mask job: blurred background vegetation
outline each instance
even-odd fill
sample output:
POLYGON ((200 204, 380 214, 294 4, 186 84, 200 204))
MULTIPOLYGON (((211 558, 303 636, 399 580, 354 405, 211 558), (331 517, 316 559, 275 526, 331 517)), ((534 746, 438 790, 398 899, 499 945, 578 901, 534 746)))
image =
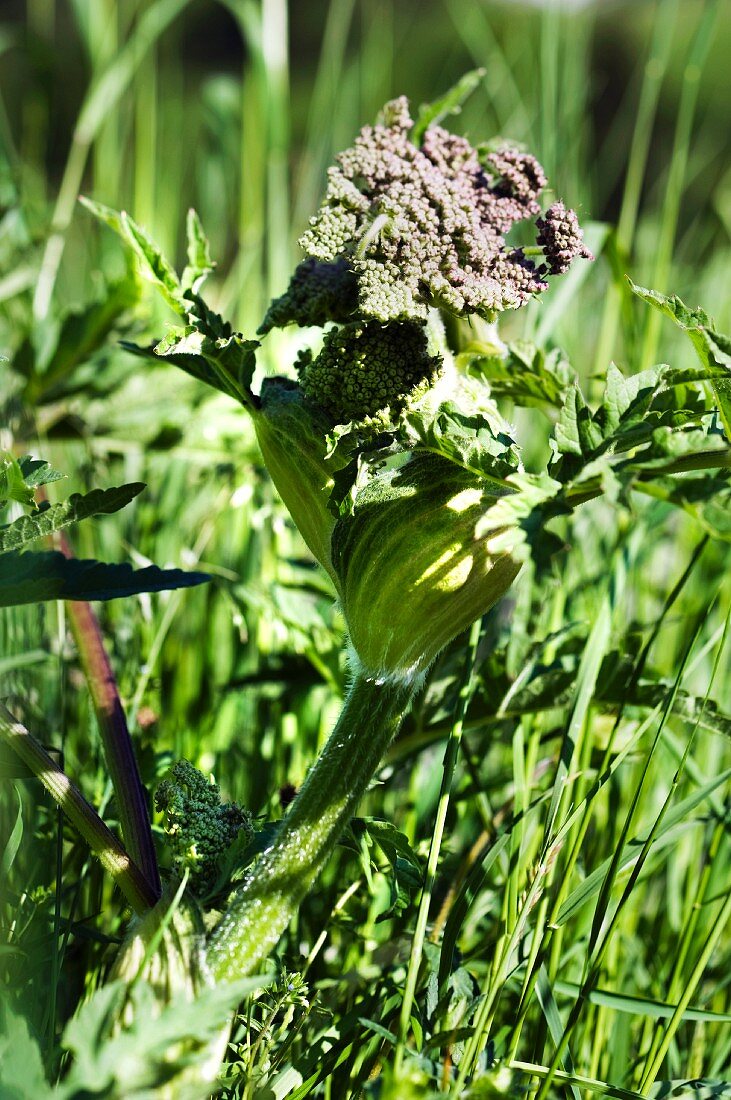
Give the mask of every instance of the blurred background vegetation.
MULTIPOLYGON (((170 318, 148 291, 139 303, 118 241, 76 203, 78 192, 131 213, 180 265, 186 208, 198 209, 218 263, 207 297, 247 335, 253 334, 271 295, 282 291, 298 255, 296 241, 321 196, 327 165, 388 98, 405 92, 415 104, 435 98, 468 69, 484 65, 485 79, 453 125, 477 141, 498 135, 524 144, 543 162, 556 195, 578 210, 598 262, 580 267, 538 303, 505 320, 503 334, 562 346, 589 387, 613 357, 627 374, 657 361, 692 362, 692 349, 628 293, 623 275, 707 309, 723 332, 731 328, 730 22, 728 5, 700 0, 653 0, 564 6, 469 0, 108 0, 4 0, 0 14, 0 355, 0 447, 42 455, 68 475, 63 491, 144 479, 149 488, 133 508, 72 535, 78 555, 203 567, 215 577, 205 589, 106 605, 100 613, 149 786, 176 755, 214 770, 225 791, 264 817, 280 814, 279 789, 299 782, 337 712, 344 679, 341 623, 327 583, 315 570, 265 477, 245 414, 172 371, 143 368, 115 344, 120 332, 142 342, 162 333, 170 318)), ((3 919, 15 929, 5 977, 25 984, 34 1027, 50 1042, 120 929, 100 870, 77 844, 64 844, 56 813, 28 783, 17 784, 25 841, 15 852, 3 919)), ((618 614, 639 645, 700 537, 694 522, 650 505, 622 560, 611 521, 599 506, 577 518, 574 553, 541 591, 521 581, 508 611, 496 613, 490 638, 502 641, 506 662, 490 674, 514 676, 532 642, 572 622, 581 641, 597 613, 596 590, 621 560, 626 596, 618 614)), ((115 817, 91 710, 66 630, 62 605, 0 614, 0 688, 36 735, 63 754, 68 768, 113 824, 115 817)), ((379 808, 418 844, 428 837, 439 785, 437 729, 462 659, 463 641, 436 668, 432 710, 414 716, 391 766, 397 774, 379 808)), ((511 793, 511 721, 475 728, 453 813, 455 861, 511 793)), ((392 934, 391 961, 399 954, 398 930, 374 921, 385 904, 378 880, 340 935, 339 976, 353 965, 352 995, 386 966, 377 944, 392 934)), ((659 675, 674 676, 691 614, 699 615, 725 575, 728 552, 712 544, 689 582, 685 615, 668 616, 654 660, 659 675)), ((664 914, 669 882, 679 899, 688 896, 697 850, 689 840, 680 862, 658 878, 626 934, 673 949, 664 914)), ((585 1031, 592 1069, 618 1075, 634 1040, 626 1016, 617 1015, 623 1046, 603 1054, 609 1009, 596 1011, 585 1031)), ((345 884, 337 859, 289 944, 311 943, 345 884)), ((645 995, 665 996, 664 969, 639 948, 611 965, 645 995)), ((709 610, 704 649, 688 686, 703 696, 723 615, 709 610)), ((269 341, 264 368, 288 371, 299 337, 284 332, 269 341)), ((526 743, 550 743, 559 726, 544 715, 521 726, 526 743)), ((587 838, 586 866, 599 866, 613 842, 600 826, 587 838)), ((530 456, 545 447, 545 428, 514 413, 530 456)), ((710 776, 722 766, 719 741, 700 748, 696 767, 710 776)), ((481 917, 500 904, 489 897, 475 919, 472 947, 480 970, 481 917)), ((708 1024, 717 1067, 729 1049, 708 1024)), ((2 811, 9 835, 16 826, 18 802, 2 811)), ((601 812, 616 813, 616 793, 601 812)))

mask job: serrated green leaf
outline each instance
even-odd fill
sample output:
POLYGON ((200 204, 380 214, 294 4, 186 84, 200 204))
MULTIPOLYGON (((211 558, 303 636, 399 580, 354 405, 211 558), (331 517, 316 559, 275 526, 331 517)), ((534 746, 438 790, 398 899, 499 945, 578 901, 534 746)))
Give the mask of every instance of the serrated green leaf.
POLYGON ((144 276, 159 288, 173 309, 183 316, 187 313, 187 307, 182 295, 182 289, 180 281, 172 266, 146 231, 125 212, 122 212, 121 219, 125 237, 142 262, 141 269, 144 276))
POLYGON ((554 439, 558 453, 562 455, 571 455, 586 461, 593 455, 602 442, 602 433, 594 421, 593 415, 584 398, 578 385, 573 385, 567 393, 554 432, 554 439))
POLYGON ((150 235, 129 216, 85 200, 88 209, 118 233, 140 260, 145 277, 155 285, 169 304, 185 321, 185 327, 173 331, 152 348, 145 348, 126 342, 121 344, 130 353, 146 358, 153 356, 181 368, 194 377, 249 406, 257 404, 249 388, 255 367, 255 350, 259 345, 258 341, 246 339, 206 305, 197 292, 205 277, 213 269, 208 243, 197 214, 190 209, 187 220, 188 262, 181 281, 150 235))
POLYGON ((711 384, 728 439, 731 440, 731 337, 716 331, 710 318, 702 309, 689 309, 678 296, 668 297, 656 291, 638 286, 628 279, 632 292, 671 319, 687 333, 704 368, 712 375, 711 384))
POLYGON ((121 237, 125 238, 125 232, 121 213, 114 209, 97 201, 91 199, 86 196, 79 196, 79 202, 84 207, 95 217, 104 223, 121 237))
POLYGON ((138 223, 125 212, 118 212, 104 205, 82 197, 80 201, 94 215, 116 232, 132 251, 140 262, 140 270, 146 280, 156 285, 174 311, 185 317, 188 309, 179 279, 172 266, 152 239, 138 223))
MULTIPOLYGON (((550 442, 553 455, 548 470, 563 486, 556 497, 575 504, 602 493, 610 500, 628 503, 630 490, 640 488, 646 493, 663 496, 663 490, 654 488, 654 469, 659 475, 728 466, 729 452, 716 414, 708 412, 701 394, 690 385, 709 378, 708 369, 678 370, 662 365, 626 378, 612 363, 607 373, 605 389, 597 410, 590 410, 577 384, 567 395, 550 442)), ((717 515, 717 509, 709 502, 708 512, 717 515)), ((682 501, 671 498, 670 502, 682 506, 682 501)), ((721 509, 726 508, 723 500, 716 502, 721 509)))
POLYGON ((192 208, 188 210, 186 225, 188 263, 181 276, 181 284, 183 291, 191 290, 197 293, 208 274, 212 271, 214 267, 210 254, 210 247, 197 212, 192 208))
POLYGON ((548 406, 560 409, 569 388, 576 379, 575 373, 559 349, 553 349, 547 353, 542 349, 530 343, 518 341, 507 346, 505 352, 482 345, 471 345, 457 356, 458 367, 471 374, 476 374, 486 380, 494 397, 507 397, 518 406, 548 406))
POLYGON ((248 403, 250 396, 250 385, 255 367, 255 350, 259 345, 257 341, 247 340, 237 333, 224 337, 213 339, 198 330, 189 331, 181 342, 165 340, 155 350, 155 354, 166 361, 180 365, 178 358, 181 354, 186 358, 183 368, 192 373, 191 365, 195 364, 196 369, 203 371, 202 360, 209 370, 209 383, 244 403, 248 403))
POLYGON ((626 430, 635 423, 643 421, 650 406, 663 381, 661 373, 655 370, 645 371, 626 377, 614 363, 610 363, 607 372, 605 390, 602 405, 602 427, 605 438, 616 433, 622 428, 626 430))
POLYGON ((657 291, 639 286, 627 277, 628 282, 633 293, 672 319, 682 328, 688 331, 703 327, 708 328, 712 327, 712 322, 707 313, 701 308, 692 309, 686 306, 678 296, 669 297, 657 291))
POLYGON ((116 564, 101 563, 95 560, 67 559, 61 552, 27 552, 12 552, 0 555, 0 607, 20 605, 58 599, 69 600, 107 600, 144 593, 194 586, 211 580, 207 574, 171 569, 160 569, 156 565, 135 571, 128 563, 116 564))
POLYGON ((31 542, 47 536, 72 524, 95 515, 114 513, 126 505, 144 489, 144 483, 132 483, 127 485, 105 489, 95 489, 86 494, 73 494, 67 501, 54 505, 46 506, 31 515, 22 516, 11 523, 0 527, 0 554, 17 550, 31 542))
POLYGON ((29 454, 20 458, 18 462, 25 482, 27 486, 34 488, 64 479, 66 475, 55 469, 46 460, 35 459, 29 454))
POLYGON ((517 446, 509 433, 508 425, 499 413, 494 403, 490 404, 483 398, 479 406, 465 409, 455 402, 444 402, 435 410, 426 405, 406 412, 403 417, 404 424, 413 440, 414 449, 438 454, 502 489, 507 489, 506 480, 520 468, 520 458, 517 446))
POLYGON ((0 454, 0 508, 11 501, 29 507, 33 507, 35 503, 33 488, 27 484, 22 468, 16 459, 8 454, 0 454))
POLYGON ((434 102, 421 105, 418 111, 416 121, 409 138, 415 145, 419 145, 424 134, 429 127, 438 123, 447 116, 459 113, 463 103, 479 85, 485 75, 485 69, 477 68, 466 73, 441 97, 434 102))
POLYGON ((125 350, 140 357, 164 362, 175 366, 199 380, 242 403, 247 405, 253 402, 250 386, 255 367, 255 350, 259 345, 257 341, 245 340, 240 334, 236 333, 226 338, 212 339, 192 325, 180 330, 174 330, 162 341, 152 348, 143 348, 127 342, 121 343, 125 350))

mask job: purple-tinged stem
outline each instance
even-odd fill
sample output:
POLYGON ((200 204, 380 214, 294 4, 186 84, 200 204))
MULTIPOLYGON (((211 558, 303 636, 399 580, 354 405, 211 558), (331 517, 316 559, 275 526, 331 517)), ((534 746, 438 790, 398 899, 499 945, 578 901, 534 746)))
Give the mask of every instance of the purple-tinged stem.
MULTIPOLYGON (((144 876, 154 903, 161 895, 161 885, 146 798, 117 684, 104 644, 100 626, 90 604, 80 601, 67 602, 70 623, 96 715, 108 770, 115 794, 123 838, 131 858, 144 876)), ((62 537, 60 541, 62 552, 68 557, 73 556, 67 540, 62 537)))

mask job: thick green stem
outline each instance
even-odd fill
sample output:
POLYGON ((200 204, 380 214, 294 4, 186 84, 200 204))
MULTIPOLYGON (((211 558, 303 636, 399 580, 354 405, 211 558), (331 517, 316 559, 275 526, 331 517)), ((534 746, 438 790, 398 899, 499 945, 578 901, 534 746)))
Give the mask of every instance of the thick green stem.
POLYGON ((215 929, 209 942, 208 961, 216 980, 230 979, 250 973, 268 956, 315 881, 365 791, 416 690, 412 681, 395 685, 370 679, 357 673, 339 719, 327 743, 288 812, 271 847, 262 854, 215 929))
POLYGON ((13 749, 44 786, 111 875, 137 914, 143 914, 154 905, 157 899, 137 866, 117 839, 78 789, 38 742, 4 705, 0 702, 0 739, 13 749))

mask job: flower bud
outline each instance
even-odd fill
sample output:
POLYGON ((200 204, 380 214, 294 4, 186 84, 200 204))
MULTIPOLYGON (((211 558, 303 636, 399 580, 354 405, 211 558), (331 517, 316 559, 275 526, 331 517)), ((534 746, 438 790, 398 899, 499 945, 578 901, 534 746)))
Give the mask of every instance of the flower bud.
POLYGON ((339 578, 342 604, 354 651, 366 674, 376 679, 408 679, 421 675, 446 644, 488 610, 506 592, 521 567, 507 551, 492 553, 490 547, 497 533, 491 530, 489 538, 480 537, 477 529, 487 510, 497 499, 495 492, 464 468, 434 454, 413 453, 402 466, 377 474, 356 497, 353 514, 339 519, 333 533, 333 564, 339 578))

